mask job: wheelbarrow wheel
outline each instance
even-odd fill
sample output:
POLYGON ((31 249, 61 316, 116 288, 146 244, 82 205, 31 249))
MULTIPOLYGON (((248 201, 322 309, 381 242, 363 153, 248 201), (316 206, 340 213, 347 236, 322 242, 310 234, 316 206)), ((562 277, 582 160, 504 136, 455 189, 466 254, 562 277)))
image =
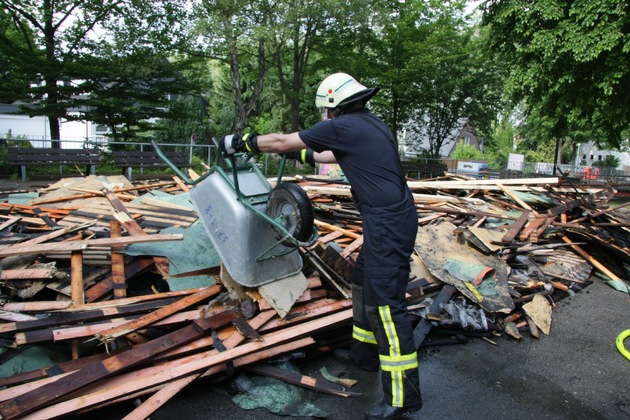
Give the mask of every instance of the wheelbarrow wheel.
MULTIPOLYGON (((304 190, 296 184, 288 183, 280 183, 273 188, 268 197, 266 213, 271 218, 279 221, 282 225, 293 238, 301 242, 307 241, 312 236, 314 219, 312 206, 309 198, 304 190)), ((272 224, 273 235, 279 240, 285 238, 285 234, 279 229, 272 224)), ((284 240, 282 243, 288 246, 296 246, 290 238, 284 240)))

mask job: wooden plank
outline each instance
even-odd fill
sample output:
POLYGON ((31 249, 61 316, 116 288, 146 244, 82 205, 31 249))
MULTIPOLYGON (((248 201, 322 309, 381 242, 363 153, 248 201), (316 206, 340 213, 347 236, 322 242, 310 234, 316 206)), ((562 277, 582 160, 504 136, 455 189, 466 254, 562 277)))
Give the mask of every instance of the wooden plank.
POLYGON ((528 221, 530 212, 525 210, 520 216, 511 226, 506 233, 502 238, 502 243, 507 244, 513 241, 516 236, 527 222, 528 221))
POLYGON ((26 268, 24 269, 16 269, 2 270, 0 273, 0 280, 4 280, 37 279, 48 279, 53 278, 55 272, 55 268, 26 268))
POLYGON ((314 224, 319 227, 332 231, 339 231, 343 233, 345 235, 355 239, 359 238, 361 235, 351 231, 351 230, 346 229, 324 222, 318 220, 314 220, 314 224))
POLYGON ((512 191, 511 189, 502 184, 498 183, 496 185, 506 194, 516 202, 524 209, 532 212, 537 215, 537 212, 532 208, 512 191))
MULTIPOLYGON (((86 302, 95 302, 107 295, 112 289, 113 284, 111 272, 100 281, 85 291, 86 302)), ((125 264, 125 278, 128 279, 150 269, 155 265, 151 258, 134 258, 125 264)))
POLYGON ((363 243, 363 235, 359 236, 361 237, 355 239, 354 241, 344 248, 342 252, 340 254, 342 257, 347 258, 361 247, 363 243))
MULTIPOLYGON (((92 304, 88 303, 78 307, 71 307, 66 311, 50 312, 48 317, 39 317, 29 321, 0 324, 0 333, 4 334, 55 327, 67 326, 78 324, 96 322, 113 318, 141 314, 169 305, 178 301, 180 297, 195 294, 189 290, 184 292, 168 292, 157 295, 148 295, 96 303, 92 304)), ((201 291, 206 289, 204 288, 190 290, 201 291)))
MULTIPOLYGON (((0 309, 0 319, 4 321, 15 322, 21 322, 26 321, 37 320, 38 318, 30 315, 12 312, 0 309)), ((6 324, 0 324, 1 326, 6 324)))
POLYGON ((531 234, 542 226, 547 221, 547 217, 543 215, 543 216, 538 215, 531 219, 527 224, 520 232, 518 236, 520 241, 524 241, 529 238, 531 234))
POLYGON ((619 281, 623 282, 623 280, 616 275, 606 267, 580 247, 572 242, 567 236, 561 235, 562 239, 567 243, 572 245, 570 246, 581 256, 607 276, 615 281, 619 281))
POLYGON ((84 302, 83 270, 83 253, 80 249, 76 251, 72 251, 71 262, 71 301, 73 306, 82 305, 84 302))
MULTIPOLYGON (((95 408, 125 400, 129 395, 140 396, 153 392, 159 387, 164 387, 164 385, 155 386, 155 380, 160 384, 168 383, 172 384, 177 380, 171 377, 163 380, 154 376, 139 377, 137 374, 132 377, 123 374, 113 380, 123 379, 107 387, 91 388, 88 393, 43 409, 25 417, 24 420, 37 420, 54 418, 91 407, 95 408), (122 391, 127 393, 121 398, 122 391)), ((236 368, 258 361, 297 351, 301 348, 314 344, 314 340, 310 338, 304 338, 270 348, 261 350, 244 357, 234 359, 233 363, 236 368)), ((212 376, 225 370, 224 364, 211 368, 200 377, 212 376)), ((149 407, 149 411, 155 411, 153 408, 149 407)), ((130 418, 142 418, 139 413, 139 417, 130 418)), ((168 372, 164 371, 162 376, 168 372)))
POLYGON ((1 224, 0 225, 0 231, 1 231, 13 225, 21 220, 23 218, 20 216, 15 216, 10 218, 1 224))
POLYGON ((69 413, 89 404, 96 404, 101 401, 119 397, 122 391, 127 392, 152 387, 162 383, 169 382, 197 372, 204 371, 203 377, 210 376, 223 370, 223 364, 228 361, 234 361, 235 366, 259 361, 274 354, 280 354, 288 352, 292 348, 299 348, 314 342, 309 338, 304 338, 317 331, 350 322, 352 318, 352 310, 348 309, 341 312, 289 327, 287 329, 264 335, 262 341, 256 341, 248 342, 222 352, 211 351, 166 362, 159 366, 144 369, 145 375, 137 372, 127 375, 120 375, 112 379, 110 385, 107 389, 95 388, 91 390, 94 397, 80 396, 71 401, 60 403, 55 406, 36 412, 37 416, 31 418, 53 418, 65 413, 69 413), (275 349, 279 345, 287 346, 275 349))
POLYGON ((68 251, 83 250, 89 247, 110 247, 113 245, 126 245, 139 243, 183 240, 183 234, 155 234, 146 236, 136 237, 106 238, 67 242, 47 244, 32 246, 15 245, 0 251, 0 257, 14 255, 37 254, 59 251, 68 251))
POLYGON ((189 296, 183 298, 169 305, 163 307, 138 319, 113 328, 101 334, 97 334, 95 337, 104 343, 110 342, 117 338, 125 335, 136 330, 147 326, 178 311, 204 300, 220 292, 220 286, 216 285, 202 290, 189 296))
MULTIPOLYGON (((124 227, 131 236, 143 236, 148 235, 133 219, 127 211, 123 204, 116 198, 108 194, 107 197, 112 203, 116 209, 113 215, 118 222, 124 227)), ((153 260, 157 269, 164 279, 169 277, 170 265, 168 258, 160 256, 154 256, 153 260)))
POLYGON ((249 366, 246 370, 252 373, 273 378, 295 385, 310 389, 320 393, 344 397, 365 395, 362 393, 350 392, 340 385, 332 383, 322 379, 318 379, 313 377, 284 369, 277 368, 269 365, 256 365, 249 366))
MULTIPOLYGON (((200 376, 200 374, 192 374, 171 382, 126 416, 125 415, 124 420, 141 420, 149 418, 149 416, 168 401, 185 387, 200 376)), ((260 313, 255 317, 247 322, 254 330, 258 329, 273 317, 275 316, 275 311, 265 311, 260 313)), ((234 348, 246 338, 241 334, 233 334, 222 343, 226 349, 234 348)))
POLYGON ((547 178, 526 178, 504 179, 490 180, 492 179, 479 179, 467 181, 457 180, 459 181, 424 181, 408 182, 409 187, 413 189, 461 189, 500 190, 497 184, 507 185, 511 185, 513 189, 527 189, 527 185, 545 185, 549 184, 556 185, 559 181, 559 177, 551 177, 547 178))
POLYGON ((506 216, 501 214, 468 210, 464 210, 454 209, 446 207, 433 206, 421 205, 416 205, 417 210, 426 210, 439 213, 456 214, 468 216, 491 217, 501 219, 512 220, 516 220, 516 217, 506 216))
POLYGON ((193 324, 121 353, 89 366, 66 376, 57 381, 50 383, 7 401, 0 403, 0 413, 3 419, 14 419, 29 413, 41 407, 52 404, 65 396, 115 373, 123 369, 127 369, 160 353, 191 341, 206 333, 209 329, 216 329, 226 324, 236 317, 236 311, 227 311, 208 319, 197 319, 193 324))
MULTIPOLYGON (((124 261, 124 255, 120 252, 123 248, 119 245, 112 246, 111 253, 111 272, 112 286, 114 299, 126 298, 126 283, 124 261)), ((110 223, 110 238, 118 238, 122 236, 122 231, 121 224, 116 220, 112 220, 110 223)))

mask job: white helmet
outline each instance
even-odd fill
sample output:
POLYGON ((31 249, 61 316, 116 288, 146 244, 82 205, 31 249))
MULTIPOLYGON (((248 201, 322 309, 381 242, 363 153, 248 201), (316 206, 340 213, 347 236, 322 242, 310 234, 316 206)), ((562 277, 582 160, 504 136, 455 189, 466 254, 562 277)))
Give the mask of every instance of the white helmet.
POLYGON ((363 99, 367 102, 373 95, 377 93, 378 88, 367 88, 358 82, 351 76, 345 73, 335 73, 324 79, 317 90, 315 103, 318 108, 334 108, 341 106, 363 99))

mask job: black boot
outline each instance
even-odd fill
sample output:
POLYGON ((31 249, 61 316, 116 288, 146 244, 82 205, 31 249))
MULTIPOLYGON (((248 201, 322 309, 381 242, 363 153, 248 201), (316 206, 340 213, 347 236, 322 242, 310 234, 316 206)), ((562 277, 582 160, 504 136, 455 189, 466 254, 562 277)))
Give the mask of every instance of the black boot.
POLYGON ((393 407, 389 405, 383 401, 377 405, 370 408, 365 414, 365 419, 370 420, 380 420, 385 419, 387 420, 400 418, 403 414, 417 411, 422 408, 422 402, 420 398, 419 400, 411 404, 407 405, 403 407, 393 407))
POLYGON ((378 360, 369 360, 366 358, 361 358, 354 355, 358 354, 347 349, 335 349, 333 352, 334 359, 347 364, 356 366, 364 370, 372 372, 376 372, 379 368, 379 364, 378 360))

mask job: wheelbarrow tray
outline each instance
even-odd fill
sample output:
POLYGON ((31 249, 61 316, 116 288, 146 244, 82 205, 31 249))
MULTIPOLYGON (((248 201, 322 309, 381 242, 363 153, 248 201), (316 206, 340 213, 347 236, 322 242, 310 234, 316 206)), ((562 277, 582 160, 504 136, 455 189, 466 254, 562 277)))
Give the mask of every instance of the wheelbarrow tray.
POLYGON ((279 243, 269 223, 255 211, 265 212, 267 199, 272 187, 259 171, 255 171, 250 168, 237 170, 238 190, 241 194, 237 194, 233 177, 220 170, 215 171, 191 190, 191 201, 213 245, 230 276, 238 283, 247 287, 254 287, 297 274, 302 268, 302 260, 297 248, 289 248, 279 243), (246 200, 256 211, 249 208, 242 201, 246 200))

